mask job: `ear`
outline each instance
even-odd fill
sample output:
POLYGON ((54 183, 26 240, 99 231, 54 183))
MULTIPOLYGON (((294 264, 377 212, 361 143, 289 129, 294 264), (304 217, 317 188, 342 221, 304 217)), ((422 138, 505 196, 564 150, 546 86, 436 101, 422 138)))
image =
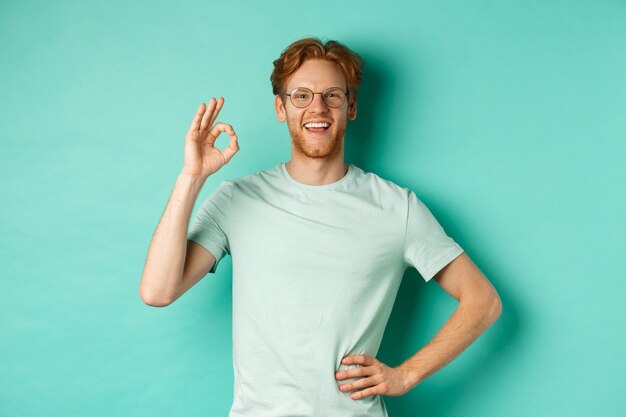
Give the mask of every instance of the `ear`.
POLYGON ((357 115, 357 101, 355 97, 353 100, 350 100, 347 113, 349 121, 350 120, 355 120, 357 115))
POLYGON ((280 95, 276 95, 274 104, 275 106, 276 116, 279 122, 281 122, 281 123, 285 121, 287 116, 285 108, 284 103, 281 96, 280 95))

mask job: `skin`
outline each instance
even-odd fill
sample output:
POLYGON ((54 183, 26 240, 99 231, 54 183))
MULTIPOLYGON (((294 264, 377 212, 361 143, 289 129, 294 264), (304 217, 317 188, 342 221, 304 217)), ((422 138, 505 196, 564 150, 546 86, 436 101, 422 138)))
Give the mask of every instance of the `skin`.
MULTIPOLYGON (((307 108, 298 108, 294 106, 288 96, 276 95, 274 104, 278 121, 282 123, 286 120, 292 143, 292 153, 291 160, 286 163, 287 170, 292 178, 307 185, 321 185, 336 182, 346 174, 348 167, 344 161, 344 141, 348 120, 355 120, 357 112, 357 104, 356 99, 349 97, 339 108, 332 108, 325 105, 320 94, 315 94, 313 102, 307 108), (305 123, 314 120, 328 120, 331 124, 323 136, 313 135, 304 128, 305 123)), ((347 80, 337 65, 329 61, 315 59, 311 59, 304 62, 300 68, 292 75, 285 86, 284 91, 289 92, 296 87, 306 87, 317 93, 331 87, 339 87, 347 91, 347 80)))
POLYGON ((220 123, 213 125, 224 103, 224 99, 221 97, 217 99, 211 98, 207 105, 201 103, 192 121, 185 140, 184 155, 184 164, 181 173, 188 176, 205 178, 214 173, 231 160, 234 155, 239 149, 238 138, 230 124, 220 123), (214 146, 217 138, 222 132, 228 133, 232 137, 229 144, 223 151, 214 146))
MULTIPOLYGON (((351 399, 358 400, 374 395, 401 396, 407 392, 455 358, 478 338, 501 315, 502 305, 496 290, 464 251, 435 275, 434 279, 443 290, 458 301, 458 307, 432 339, 412 356, 396 367, 391 367, 369 355, 348 355, 341 360, 343 364, 355 364, 359 367, 334 372, 339 391, 349 393, 351 399), (349 383, 339 382, 350 378, 359 378, 349 383)), ((277 118, 281 123, 286 121, 292 142, 292 159, 285 165, 292 179, 310 185, 321 185, 339 181, 348 170, 344 160, 344 140, 348 121, 356 118, 356 100, 346 101, 340 108, 330 108, 324 104, 320 94, 316 94, 313 101, 307 108, 301 109, 294 106, 287 97, 276 96, 274 104, 277 118), (308 120, 329 120, 331 125, 323 137, 316 137, 306 132, 304 125, 308 120)), ((184 174, 190 177, 205 177, 215 172, 230 160, 239 149, 236 135, 230 125, 218 123, 211 127, 223 105, 224 100, 220 97, 217 101, 213 97, 207 106, 201 104, 192 123, 186 140, 184 174), (223 151, 214 147, 215 140, 222 131, 231 136, 230 144, 223 151)), ((338 66, 331 62, 320 60, 309 60, 304 63, 288 81, 285 91, 302 86, 317 92, 336 86, 346 89, 347 83, 338 66)), ((201 272, 190 274, 194 279, 183 280, 184 288, 176 292, 176 298, 194 284, 206 272, 206 266, 202 266, 201 272)))
POLYGON ((201 103, 194 116, 185 139, 184 150, 184 164, 150 244, 139 288, 139 295, 146 304, 160 307, 170 305, 203 277, 216 261, 214 256, 200 245, 187 240, 188 225, 194 204, 207 177, 214 173, 231 160, 234 155, 239 149, 238 139, 231 125, 220 123, 214 123, 225 100, 220 97, 217 101, 213 97, 207 105, 201 103), (223 131, 231 136, 228 146, 221 150, 214 146, 217 138, 223 131))

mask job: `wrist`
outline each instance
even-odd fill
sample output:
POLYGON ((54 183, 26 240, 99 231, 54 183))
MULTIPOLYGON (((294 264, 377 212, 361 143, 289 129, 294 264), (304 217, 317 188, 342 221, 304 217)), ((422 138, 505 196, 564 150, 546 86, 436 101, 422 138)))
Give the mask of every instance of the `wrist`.
POLYGON ((421 372, 404 364, 402 364, 397 367, 403 375, 404 384, 407 391, 411 390, 413 388, 417 385, 423 380, 421 372))
POLYGON ((209 177, 207 176, 202 176, 204 175, 186 173, 185 171, 181 171, 178 176, 178 178, 179 178, 190 181, 197 182, 204 182, 209 177))
POLYGON ((200 190, 208 177, 206 176, 197 175, 189 174, 184 172, 180 172, 178 176, 176 182, 181 185, 195 189, 200 190))

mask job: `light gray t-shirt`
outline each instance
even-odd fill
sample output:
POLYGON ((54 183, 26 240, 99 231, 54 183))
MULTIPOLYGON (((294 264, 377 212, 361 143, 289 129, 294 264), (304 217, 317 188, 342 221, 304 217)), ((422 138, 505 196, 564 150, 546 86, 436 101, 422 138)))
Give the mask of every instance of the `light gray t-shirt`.
POLYGON ((376 357, 404 272, 410 266, 414 266, 426 281, 463 252, 462 248, 448 236, 426 206, 409 190, 350 164, 346 175, 334 183, 318 186, 302 184, 290 177, 283 162, 274 168, 223 182, 201 205, 191 222, 188 238, 209 250, 218 260, 210 272, 214 273, 219 262, 228 253, 232 258, 234 400, 228 417, 365 417, 387 417, 387 411, 381 395, 354 400, 338 389, 339 385, 356 379, 335 380, 334 374, 338 370, 361 366, 340 364, 345 355, 365 354, 376 357))

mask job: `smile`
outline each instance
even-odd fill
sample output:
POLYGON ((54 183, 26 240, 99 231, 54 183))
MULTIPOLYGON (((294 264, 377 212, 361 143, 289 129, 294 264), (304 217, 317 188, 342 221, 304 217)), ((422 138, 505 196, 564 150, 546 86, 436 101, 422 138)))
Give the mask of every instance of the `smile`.
POLYGON ((304 125, 305 129, 310 132, 316 134, 322 134, 330 127, 330 123, 326 122, 309 122, 304 125))

